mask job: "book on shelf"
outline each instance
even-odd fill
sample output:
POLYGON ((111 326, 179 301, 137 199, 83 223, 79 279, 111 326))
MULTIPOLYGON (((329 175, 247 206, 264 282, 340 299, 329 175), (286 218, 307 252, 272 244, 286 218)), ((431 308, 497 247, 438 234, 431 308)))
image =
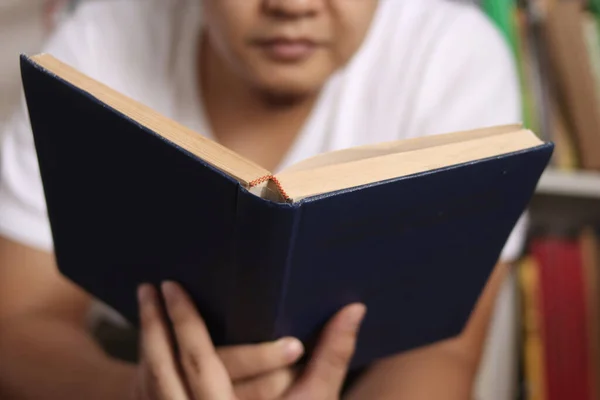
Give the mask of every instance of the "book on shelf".
POLYGON ((585 38, 585 18, 579 2, 573 1, 559 1, 551 9, 547 17, 547 35, 552 58, 557 77, 557 84, 565 105, 565 109, 571 120, 575 142, 579 155, 582 167, 588 169, 600 169, 600 94, 596 90, 597 85, 595 79, 585 38))
POLYGON ((480 5, 506 39, 514 57, 519 78, 524 126, 534 131, 544 140, 550 140, 556 143, 556 150, 551 163, 554 167, 566 170, 586 169, 591 170, 600 170, 600 51, 599 8, 597 0, 589 2, 558 0, 520 0, 516 1, 482 0, 480 5))
POLYGON ((524 398, 528 400, 543 400, 547 398, 545 391, 545 384, 546 380, 544 375, 545 367, 542 334, 542 322, 540 317, 539 278, 539 267, 534 257, 528 255, 520 262, 517 273, 518 284, 520 292, 522 321, 521 326, 523 375, 524 379, 524 398))
POLYGON ((31 122, 59 271, 137 325, 135 290, 140 283, 176 280, 189 292, 205 321, 216 345, 261 342, 289 335, 301 338, 310 349, 324 322, 346 303, 365 302, 368 312, 359 335, 353 366, 363 365, 375 359, 454 336, 462 330, 515 224, 527 206, 554 147, 518 125, 492 127, 358 147, 317 155, 275 174, 236 153, 92 79, 47 54, 21 58, 22 79, 31 122))
POLYGON ((576 234, 543 233, 534 235, 531 241, 529 252, 519 264, 519 279, 522 303, 522 340, 521 344, 524 369, 524 400, 576 399, 587 400, 596 399, 599 393, 600 377, 600 338, 599 334, 600 296, 598 290, 600 282, 600 237, 597 229, 586 225, 576 234))
POLYGON ((597 399, 600 394, 600 290, 600 236, 597 230, 589 226, 585 226, 582 230, 579 236, 581 251, 584 281, 585 283, 584 290, 587 308, 587 312, 586 316, 588 323, 588 344, 589 348, 588 352, 590 360, 589 367, 589 377, 591 385, 590 391, 592 399, 597 399))

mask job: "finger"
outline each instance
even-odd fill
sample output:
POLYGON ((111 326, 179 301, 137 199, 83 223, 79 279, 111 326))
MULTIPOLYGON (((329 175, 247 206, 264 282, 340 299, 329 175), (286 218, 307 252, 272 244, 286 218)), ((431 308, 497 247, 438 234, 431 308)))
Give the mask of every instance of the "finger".
POLYGON ((253 379, 247 380, 235 385, 234 389, 238 400, 272 400, 281 398, 284 393, 291 387, 295 379, 295 372, 290 368, 284 368, 261 376, 253 379))
POLYGON ((174 282, 167 282, 162 284, 162 290, 168 314, 172 323, 179 350, 179 359, 183 368, 188 384, 196 399, 208 400, 223 399, 231 400, 233 393, 233 388, 230 379, 224 366, 218 357, 204 322, 196 310, 191 300, 182 288, 174 282))
POLYGON ((160 308, 156 292, 152 286, 145 284, 139 287, 138 292, 139 311, 140 315, 142 364, 141 389, 145 394, 145 398, 156 398, 162 400, 186 400, 185 388, 178 374, 167 329, 160 308))
POLYGON ((232 380, 247 379, 286 367, 298 360, 304 351, 303 345, 298 339, 292 338, 283 338, 277 341, 252 345, 230 346, 217 349, 218 354, 232 380))
POLYGON ((335 398, 332 396, 338 396, 348 369, 348 365, 354 353, 358 331, 366 311, 366 307, 361 304, 354 304, 341 309, 326 326, 310 360, 299 384, 298 389, 311 398, 335 398))

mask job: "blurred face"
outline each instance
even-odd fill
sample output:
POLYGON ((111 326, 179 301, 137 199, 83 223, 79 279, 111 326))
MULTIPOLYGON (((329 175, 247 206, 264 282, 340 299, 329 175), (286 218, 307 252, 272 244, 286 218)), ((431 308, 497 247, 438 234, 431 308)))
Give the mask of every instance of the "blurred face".
POLYGON ((274 94, 299 95, 317 91, 334 72, 348 62, 358 49, 367 33, 379 0, 200 0, 203 2, 206 31, 211 48, 227 67, 255 88, 274 94))

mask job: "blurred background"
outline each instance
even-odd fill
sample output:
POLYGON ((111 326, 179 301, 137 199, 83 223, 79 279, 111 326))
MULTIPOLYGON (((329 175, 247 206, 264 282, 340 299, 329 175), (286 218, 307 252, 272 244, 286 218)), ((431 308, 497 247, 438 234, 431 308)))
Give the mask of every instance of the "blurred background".
MULTIPOLYGON (((502 33, 511 49, 520 73, 524 124, 544 139, 556 142, 556 152, 552 164, 541 180, 530 208, 531 224, 527 246, 518 267, 506 282, 497 303, 484 359, 472 398, 486 400, 530 399, 587 400, 600 398, 600 63, 600 0, 446 0, 476 3, 502 33)), ((78 3, 72 0, 0 0, 0 130, 19 100, 20 78, 18 67, 18 54, 39 52, 44 41, 54 28, 78 3)))
POLYGON ((18 60, 19 54, 39 51, 45 39, 60 20, 71 9, 76 5, 77 1, 67 0, 0 0, 0 132, 2 126, 19 100, 20 78, 18 60))
POLYGON ((600 130, 600 1, 550 0, 481 0, 480 5, 502 32, 511 48, 520 73, 524 123, 542 138, 556 143, 556 150, 550 167, 542 178, 530 208, 531 220, 528 246, 510 284, 517 298, 511 319, 515 324, 514 370, 515 398, 524 399, 600 399, 600 333, 599 329, 600 287, 600 130))

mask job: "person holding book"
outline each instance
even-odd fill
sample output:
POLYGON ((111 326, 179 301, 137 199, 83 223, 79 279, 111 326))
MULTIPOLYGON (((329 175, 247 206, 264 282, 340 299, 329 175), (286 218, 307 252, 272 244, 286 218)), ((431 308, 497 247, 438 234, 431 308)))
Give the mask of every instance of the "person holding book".
MULTIPOLYGON (((218 142, 274 172, 314 154, 354 146, 520 121, 520 105, 517 75, 509 50, 498 32, 475 7, 439 0, 398 1, 386 0, 186 0, 84 3, 47 42, 46 51, 76 68, 218 142)), ((0 393, 15 398, 211 399, 237 396, 241 399, 428 398, 464 399, 470 396, 496 294, 512 260, 518 256, 523 237, 524 219, 516 226, 464 331, 458 337, 375 362, 363 372, 346 375, 365 306, 354 304, 342 309, 326 326, 306 369, 299 373, 293 366, 302 353, 302 345, 292 337, 269 343, 215 349, 200 317, 179 285, 168 281, 160 288, 175 335, 171 345, 164 319, 160 316, 158 288, 139 287, 142 361, 136 366, 109 358, 97 348, 86 331, 85 319, 94 300, 58 274, 52 254, 53 246, 27 111, 25 104, 6 128, 2 149, 0 194, 0 393), (174 358, 174 347, 180 350, 183 360, 174 358)))

